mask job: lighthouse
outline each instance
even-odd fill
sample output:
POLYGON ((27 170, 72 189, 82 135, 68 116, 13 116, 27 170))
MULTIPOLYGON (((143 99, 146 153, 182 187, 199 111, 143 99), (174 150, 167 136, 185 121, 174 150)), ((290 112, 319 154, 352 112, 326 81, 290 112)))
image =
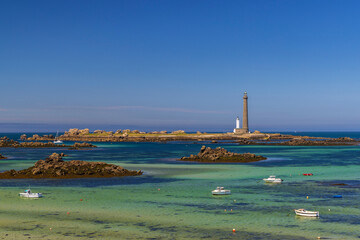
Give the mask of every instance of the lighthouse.
POLYGON ((242 128, 245 133, 248 133, 249 132, 248 121, 248 101, 247 103, 248 99, 247 92, 245 92, 243 98, 243 124, 242 128))
POLYGON ((243 98, 243 113, 242 124, 242 128, 240 128, 240 120, 238 116, 236 119, 236 128, 234 129, 234 133, 237 134, 242 134, 249 133, 248 118, 248 99, 247 92, 245 92, 243 98))

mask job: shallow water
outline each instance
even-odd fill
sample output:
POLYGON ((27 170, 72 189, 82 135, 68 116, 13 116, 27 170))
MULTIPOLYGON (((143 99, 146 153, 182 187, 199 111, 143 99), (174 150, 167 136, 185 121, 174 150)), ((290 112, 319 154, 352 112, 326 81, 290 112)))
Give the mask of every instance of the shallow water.
MULTIPOLYGON (((318 237, 330 239, 358 239, 360 220, 360 146, 332 147, 251 146, 242 146, 227 143, 206 145, 213 147, 221 146, 235 152, 250 152, 267 156, 268 160, 250 164, 201 164, 176 161, 176 158, 197 153, 202 145, 179 142, 166 144, 160 143, 97 143, 98 148, 90 150, 61 150, 68 155, 67 160, 103 161, 120 165, 126 168, 145 171, 143 176, 122 178, 59 180, 0 180, 0 239, 202 239, 314 239, 318 237), (296 207, 320 211, 320 218, 310 218, 296 217, 293 211, 296 207), (18 194, 30 185, 33 191, 43 193, 45 197, 41 199, 19 199, 18 194), (220 185, 232 190, 232 195, 213 197, 210 191, 220 185), (274 174, 284 179, 282 184, 266 184, 260 179, 274 174), (304 176, 301 174, 310 172, 315 176, 304 176), (344 198, 332 198, 339 193, 344 198), (332 185, 341 183, 347 185, 332 185)), ((2 148, 0 153, 10 158, 0 162, 1 170, 22 169, 30 166, 36 161, 45 157, 58 149, 10 149, 2 148)))

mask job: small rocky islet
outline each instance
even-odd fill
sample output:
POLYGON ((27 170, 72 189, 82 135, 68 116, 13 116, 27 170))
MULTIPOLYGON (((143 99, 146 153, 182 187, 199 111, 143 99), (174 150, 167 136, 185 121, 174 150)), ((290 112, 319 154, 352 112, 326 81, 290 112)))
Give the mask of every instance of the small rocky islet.
POLYGON ((67 148, 72 149, 91 148, 95 148, 96 146, 90 143, 86 143, 86 142, 81 143, 77 142, 72 145, 60 144, 56 144, 52 142, 19 142, 9 138, 5 136, 0 138, 0 147, 17 148, 67 148))
POLYGON ((32 167, 22 170, 17 171, 13 169, 2 173, 0 173, 0 179, 24 179, 33 178, 37 179, 44 178, 89 178, 112 177, 116 177, 133 176, 142 175, 142 170, 137 171, 127 170, 120 166, 112 164, 108 164, 103 162, 89 162, 78 160, 64 161, 62 158, 67 155, 60 153, 53 153, 48 157, 44 160, 40 160, 35 163, 32 167))
POLYGON ((338 146, 355 145, 360 143, 357 140, 347 137, 332 138, 326 139, 321 138, 299 137, 294 137, 294 138, 281 141, 278 142, 269 140, 265 141, 258 141, 254 144, 248 141, 248 142, 244 144, 253 145, 268 145, 299 146, 338 146))
POLYGON ((190 157, 183 157, 177 160, 182 161, 191 161, 207 163, 246 163, 259 161, 264 160, 268 159, 267 158, 259 155, 257 155, 250 153, 241 153, 243 154, 230 152, 225 149, 220 147, 213 149, 209 147, 207 147, 203 145, 200 150, 200 152, 196 155, 190 155, 190 157))

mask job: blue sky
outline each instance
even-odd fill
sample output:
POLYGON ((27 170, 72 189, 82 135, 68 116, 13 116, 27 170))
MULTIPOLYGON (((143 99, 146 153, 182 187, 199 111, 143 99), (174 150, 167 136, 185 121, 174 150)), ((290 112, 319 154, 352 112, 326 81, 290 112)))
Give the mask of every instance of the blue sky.
POLYGON ((210 131, 231 131, 235 124, 235 118, 242 113, 242 93, 248 91, 250 129, 264 131, 309 130, 360 131, 359 91, 360 87, 360 30, 359 1, 159 1, 63 1, 0 1, 0 81, 1 85, 0 104, 0 131, 13 130, 21 130, 26 126, 44 126, 48 129, 75 127, 107 128, 168 129, 178 129, 210 131))

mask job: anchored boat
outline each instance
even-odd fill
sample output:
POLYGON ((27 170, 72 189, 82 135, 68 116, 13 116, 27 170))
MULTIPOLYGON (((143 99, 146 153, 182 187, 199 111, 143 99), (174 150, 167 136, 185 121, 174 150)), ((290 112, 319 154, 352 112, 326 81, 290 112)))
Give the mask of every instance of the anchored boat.
POLYGON ((61 144, 64 142, 60 140, 59 141, 58 136, 59 132, 57 130, 57 133, 55 137, 55 140, 52 142, 55 144, 61 144))
POLYGON ((22 193, 19 193, 20 198, 21 197, 30 198, 40 198, 42 197, 42 193, 34 193, 30 191, 32 190, 28 189, 26 190, 22 193))
POLYGON ((276 176, 274 175, 270 176, 267 178, 262 179, 267 183, 281 183, 283 180, 280 178, 276 178, 276 176))
POLYGON ((215 195, 229 195, 231 194, 231 190, 225 190, 224 187, 217 187, 216 189, 212 191, 212 194, 215 195))
POLYGON ((308 211, 304 209, 296 209, 294 210, 296 214, 296 215, 300 216, 311 217, 319 217, 319 212, 317 211, 308 211))

